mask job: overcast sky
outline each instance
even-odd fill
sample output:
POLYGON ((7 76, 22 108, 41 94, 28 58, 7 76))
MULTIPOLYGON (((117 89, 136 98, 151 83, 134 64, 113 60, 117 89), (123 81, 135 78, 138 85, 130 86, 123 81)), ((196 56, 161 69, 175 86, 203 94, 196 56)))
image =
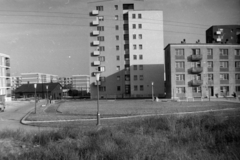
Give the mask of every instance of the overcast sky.
MULTIPOLYGON (((83 50, 83 46, 88 45, 88 33, 85 32, 88 26, 87 20, 89 20, 88 11, 86 10, 87 0, 0 0, 0 53, 11 55, 11 72, 12 76, 17 76, 21 73, 32 72, 39 72, 53 74, 60 76, 69 76, 79 74, 88 74, 89 61, 88 58, 89 55, 88 50, 83 50)), ((205 44, 205 30, 214 25, 240 24, 240 0, 145 0, 148 8, 161 10, 163 11, 164 35, 164 46, 170 43, 178 43, 185 38, 188 43, 195 43, 198 39, 205 44)))

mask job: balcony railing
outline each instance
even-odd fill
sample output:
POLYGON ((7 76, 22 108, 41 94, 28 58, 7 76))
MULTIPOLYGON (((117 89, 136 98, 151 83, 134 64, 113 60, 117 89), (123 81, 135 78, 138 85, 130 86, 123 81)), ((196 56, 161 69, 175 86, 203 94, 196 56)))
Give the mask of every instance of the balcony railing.
POLYGON ((192 86, 199 86, 203 84, 203 81, 201 80, 192 80, 192 86))
POLYGON ((93 45, 99 45, 100 43, 100 41, 93 41, 93 45))
POLYGON ((92 10, 91 14, 92 12, 92 15, 98 15, 99 13, 99 11, 97 10, 92 10))
POLYGON ((99 21, 98 20, 94 20, 92 23, 92 25, 99 25, 99 21))
POLYGON ((201 73, 203 71, 203 67, 193 67, 191 71, 193 72, 191 73, 201 73))
POLYGON ((8 62, 6 62, 6 66, 9 67, 10 67, 10 63, 8 62))
POLYGON ((100 65, 100 61, 95 61, 94 60, 93 65, 98 66, 100 65))
POLYGON ((200 54, 198 55, 191 55, 192 62, 193 61, 197 61, 202 60, 202 55, 200 54))
POLYGON ((92 32, 92 35, 96 36, 100 34, 100 32, 96 30, 92 32))
POLYGON ((11 73, 6 73, 6 77, 7 75, 9 78, 10 74, 11 73))
POLYGON ((94 51, 93 54, 95 56, 99 56, 100 55, 100 51, 94 51))

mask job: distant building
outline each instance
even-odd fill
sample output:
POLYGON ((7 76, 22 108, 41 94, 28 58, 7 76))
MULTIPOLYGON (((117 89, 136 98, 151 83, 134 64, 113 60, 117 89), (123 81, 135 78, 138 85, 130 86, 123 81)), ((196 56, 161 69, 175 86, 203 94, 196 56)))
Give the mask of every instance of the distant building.
POLYGON ((206 43, 213 43, 230 44, 240 44, 240 25, 215 25, 217 26, 213 26, 206 30, 206 43))
POLYGON ((156 10, 148 10, 147 5, 144 1, 123 0, 106 2, 94 0, 92 3, 88 3, 90 31, 89 41, 90 69, 90 82, 91 98, 97 98, 96 73, 100 72, 100 98, 119 98, 142 97, 152 97, 152 82, 154 83, 153 88, 155 96, 163 96, 164 92, 164 63, 163 40, 163 15, 162 11, 156 10))
POLYGON ((20 81, 22 81, 21 78, 22 80, 21 76, 15 76, 11 77, 12 79, 12 90, 14 90, 19 87, 20 87, 22 82, 20 81))
POLYGON ((58 82, 58 76, 56 75, 41 73, 21 73, 22 80, 22 84, 33 83, 45 83, 54 82, 58 82))
POLYGON ((240 96, 240 45, 222 44, 188 44, 170 44, 165 47, 165 61, 166 83, 166 94, 167 98, 184 97, 197 97, 220 96, 229 96, 235 92, 240 96))
POLYGON ((84 91, 87 93, 89 93, 89 89, 90 81, 89 75, 72 75, 72 88, 73 90, 84 91))
POLYGON ((59 77, 58 80, 61 85, 66 89, 71 89, 72 87, 72 77, 59 77))
MULTIPOLYGON (((60 83, 39 83, 41 84, 37 84, 36 89, 36 96, 39 97, 44 98, 48 97, 52 99, 61 99, 62 97, 62 87, 60 83)), ((32 83, 30 84, 23 84, 18 88, 15 91, 16 98, 27 98, 34 97, 35 95, 35 91, 34 84, 32 83)))
POLYGON ((10 68, 10 56, 2 53, 0 53, 0 95, 5 95, 5 100, 7 101, 11 101, 11 85, 10 68))

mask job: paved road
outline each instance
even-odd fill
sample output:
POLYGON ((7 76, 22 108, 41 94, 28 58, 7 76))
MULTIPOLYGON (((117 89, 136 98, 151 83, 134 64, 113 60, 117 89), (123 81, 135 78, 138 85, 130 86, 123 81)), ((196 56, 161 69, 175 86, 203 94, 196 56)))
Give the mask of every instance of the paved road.
MULTIPOLYGON (((21 124, 20 121, 30 110, 34 109, 35 105, 35 103, 34 102, 24 101, 13 101, 11 102, 7 102, 6 106, 6 110, 4 112, 0 112, 0 131, 8 129, 13 130, 17 130, 19 129, 25 131, 37 131, 41 129, 42 128, 30 126, 21 124)), ((41 103, 40 101, 39 105, 41 103)))

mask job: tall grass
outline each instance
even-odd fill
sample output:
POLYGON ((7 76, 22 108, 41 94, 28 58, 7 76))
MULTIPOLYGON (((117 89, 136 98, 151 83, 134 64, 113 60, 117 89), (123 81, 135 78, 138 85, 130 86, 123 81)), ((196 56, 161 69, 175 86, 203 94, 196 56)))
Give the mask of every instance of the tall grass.
MULTIPOLYGON (((224 120, 219 117, 216 117, 210 114, 211 115, 199 116, 186 116, 178 117, 174 116, 166 117, 156 117, 146 118, 129 123, 122 124, 116 127, 108 128, 107 127, 86 132, 82 131, 81 128, 64 128, 57 131, 47 131, 36 134, 31 134, 27 135, 21 132, 17 133, 12 132, 8 134, 9 136, 22 141, 27 141, 31 143, 30 147, 19 155, 9 155, 1 158, 10 159, 15 159, 9 157, 14 157, 17 159, 46 159, 51 160, 64 159, 68 160, 83 159, 96 160, 100 159, 113 160, 126 160, 131 159, 135 160, 144 159, 164 159, 168 160, 181 159, 187 160, 198 159, 210 160, 240 159, 240 118, 231 118, 224 120), (22 136, 17 136, 18 133, 22 136)), ((0 137, 2 139, 7 138, 7 133, 1 132, 0 137)))

